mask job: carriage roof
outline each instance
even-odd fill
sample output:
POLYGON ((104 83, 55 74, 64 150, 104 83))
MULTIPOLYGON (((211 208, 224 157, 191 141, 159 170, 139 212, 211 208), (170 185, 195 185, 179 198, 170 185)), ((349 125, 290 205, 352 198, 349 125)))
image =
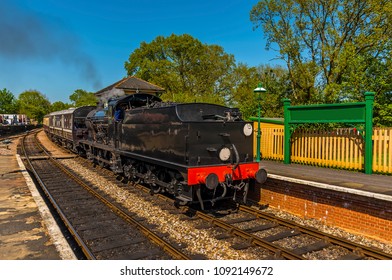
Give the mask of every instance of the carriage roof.
POLYGON ((95 109, 95 106, 81 106, 83 107, 73 108, 69 108, 69 109, 52 112, 46 115, 45 117, 55 116, 62 115, 67 115, 72 114, 74 115, 84 111, 87 109, 89 111, 95 109))

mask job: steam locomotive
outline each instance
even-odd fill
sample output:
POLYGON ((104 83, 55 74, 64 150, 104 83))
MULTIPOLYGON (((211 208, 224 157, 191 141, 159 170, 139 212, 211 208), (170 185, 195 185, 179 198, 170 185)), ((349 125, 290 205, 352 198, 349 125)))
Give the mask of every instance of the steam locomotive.
POLYGON ((203 210, 207 202, 213 205, 218 201, 229 199, 246 202, 249 187, 256 183, 264 183, 267 177, 266 171, 253 161, 253 124, 243 121, 238 109, 206 103, 180 103, 164 102, 155 95, 138 93, 111 100, 104 106, 93 107, 88 106, 50 113, 44 117, 44 130, 53 141, 58 142, 75 152, 102 166, 109 167, 114 173, 120 173, 130 180, 150 186, 152 194, 163 192, 173 195, 177 203, 183 205, 197 202, 203 210))

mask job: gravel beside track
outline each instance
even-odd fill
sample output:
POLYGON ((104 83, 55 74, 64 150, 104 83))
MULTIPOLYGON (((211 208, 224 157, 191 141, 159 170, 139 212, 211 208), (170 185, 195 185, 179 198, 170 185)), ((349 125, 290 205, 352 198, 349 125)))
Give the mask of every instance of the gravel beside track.
POLYGON ((160 208, 139 196, 120 188, 112 182, 104 178, 97 176, 96 172, 87 169, 74 160, 66 160, 60 161, 66 166, 76 172, 85 179, 98 187, 130 211, 135 213, 139 216, 147 219, 148 223, 156 225, 159 231, 169 234, 171 238, 186 245, 186 250, 191 255, 203 255, 210 259, 222 260, 256 259, 259 257, 253 253, 240 252, 231 248, 232 243, 215 239, 211 235, 209 231, 204 229, 197 229, 193 223, 189 221, 181 220, 180 216, 171 214, 167 211, 160 208))

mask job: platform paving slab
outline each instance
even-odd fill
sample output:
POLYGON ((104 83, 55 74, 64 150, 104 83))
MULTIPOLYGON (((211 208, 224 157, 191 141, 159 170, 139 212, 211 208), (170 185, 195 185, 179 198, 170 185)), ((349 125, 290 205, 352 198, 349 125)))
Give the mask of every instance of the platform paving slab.
POLYGON ((17 140, 13 140, 11 144, 6 147, 0 148, 0 260, 47 260, 76 259, 58 227, 34 185, 20 158, 16 153, 17 140))

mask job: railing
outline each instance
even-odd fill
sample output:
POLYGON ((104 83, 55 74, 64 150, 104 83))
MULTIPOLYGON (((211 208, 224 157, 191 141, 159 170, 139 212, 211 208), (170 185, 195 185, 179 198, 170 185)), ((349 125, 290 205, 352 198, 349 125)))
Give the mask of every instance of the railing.
POLYGON ((284 143, 284 129, 282 128, 261 128, 261 155, 262 159, 277 160, 283 161, 283 157, 284 155, 283 151, 284 143))
POLYGON ((373 166, 372 168, 374 172, 388 173, 392 173, 392 128, 388 128, 380 129, 378 128, 373 130, 373 166))
POLYGON ((307 130, 298 130, 294 132, 291 138, 291 158, 292 162, 329 167, 358 170, 363 169, 363 139, 359 132, 354 129, 341 129, 333 131, 325 131, 315 130, 311 131, 307 130))
MULTIPOLYGON (((364 170, 364 143, 363 136, 360 132, 353 128, 344 128, 331 131, 298 129, 292 134, 291 141, 291 162, 328 167, 356 170, 364 170)), ((373 131, 373 172, 392 174, 392 128, 375 128, 373 131)), ((284 131, 283 127, 273 127, 261 128, 261 157, 265 160, 283 160, 284 154, 283 150, 284 142, 284 131)))

